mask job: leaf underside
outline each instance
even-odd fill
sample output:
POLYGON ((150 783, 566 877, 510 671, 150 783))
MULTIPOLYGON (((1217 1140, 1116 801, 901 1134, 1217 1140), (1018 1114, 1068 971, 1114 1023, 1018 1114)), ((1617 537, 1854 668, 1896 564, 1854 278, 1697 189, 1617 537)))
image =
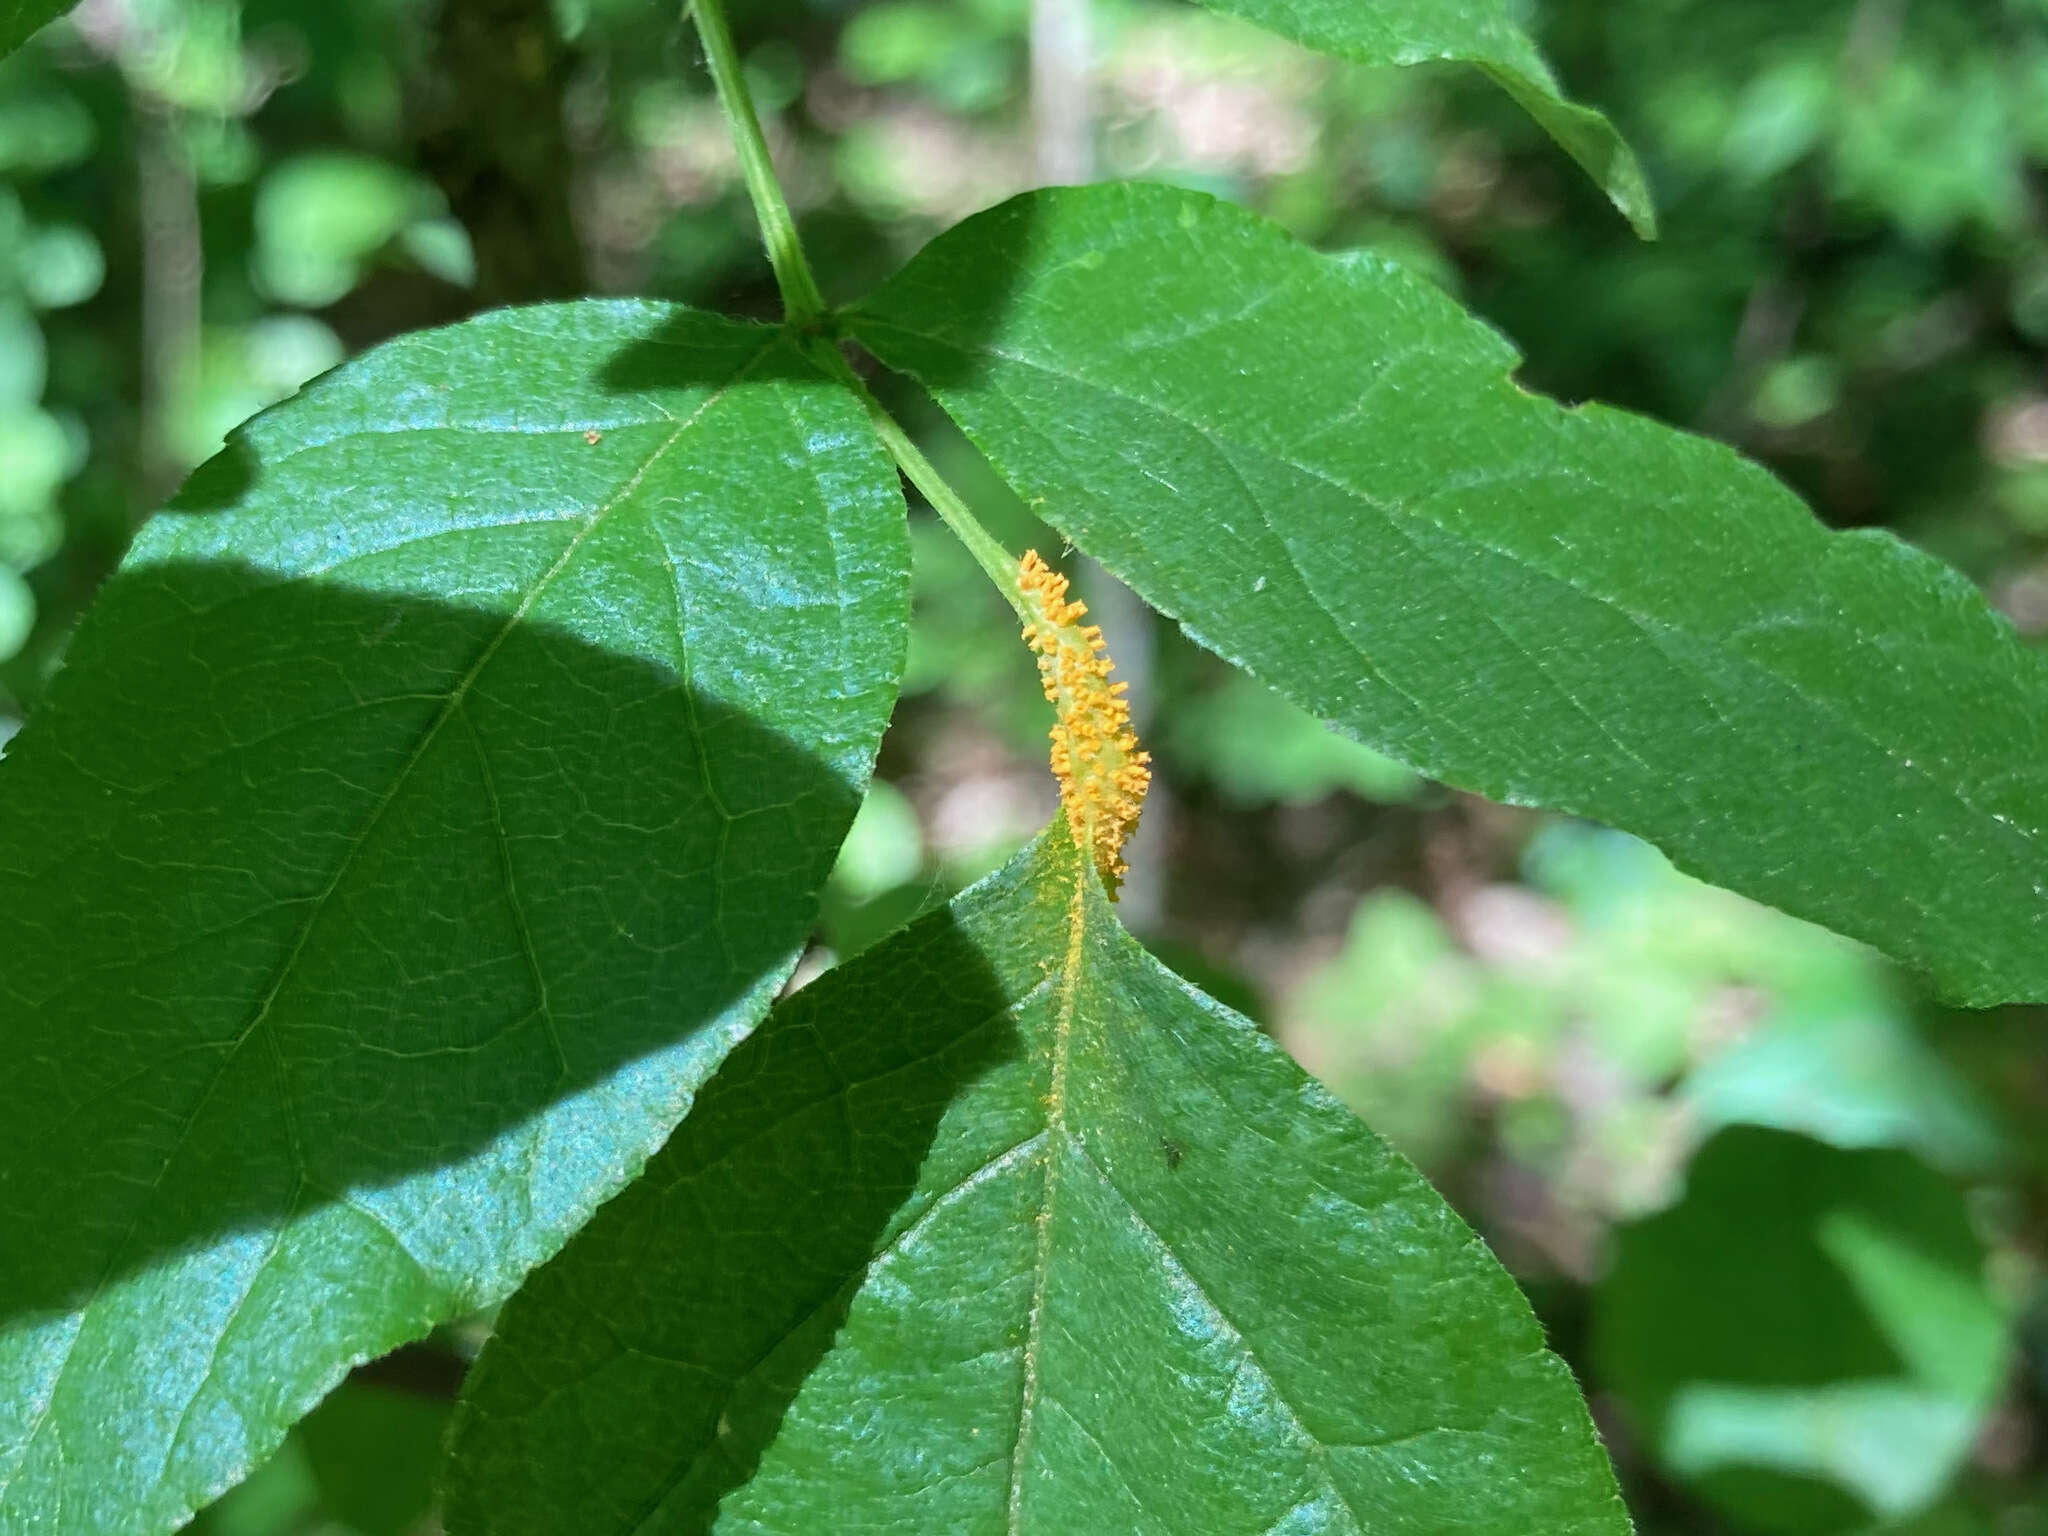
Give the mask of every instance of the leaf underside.
POLYGON ((590 303, 505 312, 382 347, 250 425, 146 530, 81 631, 45 705, 0 761, 0 995, 12 1054, 0 1095, 0 1408, 0 1533, 165 1532, 261 1458, 347 1367, 505 1294, 641 1166, 731 1044, 762 1014, 801 943, 890 712, 907 629, 907 551, 899 489, 857 406, 774 332, 657 305, 590 303))
POLYGON ((512 1300, 469 1382, 455 1432, 448 1521, 455 1535, 849 1531, 1237 1533, 1604 1533, 1629 1529, 1579 1395, 1508 1276, 1422 1179, 1249 1024, 1160 967, 1123 932, 1060 824, 1004 872, 785 1002, 731 1059, 650 1169, 512 1300))
POLYGON ((1039 514, 1208 646, 1365 743, 1444 781, 1500 800, 1579 813, 1651 839, 1690 872, 1889 950, 1966 1004, 2048 998, 2048 667, 1960 575, 1883 533, 1830 534, 1778 482, 1721 446, 1599 406, 1567 410, 1515 386, 1513 349, 1432 286, 1388 263, 1322 257, 1249 213, 1179 189, 1131 184, 1026 194, 944 234, 849 318, 853 333, 886 364, 919 377, 1039 514))

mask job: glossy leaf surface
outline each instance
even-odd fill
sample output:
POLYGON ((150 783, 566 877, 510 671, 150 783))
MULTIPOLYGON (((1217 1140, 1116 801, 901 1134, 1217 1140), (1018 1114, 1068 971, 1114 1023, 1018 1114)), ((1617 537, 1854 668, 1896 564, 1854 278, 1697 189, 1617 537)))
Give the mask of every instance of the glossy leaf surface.
POLYGON ((1830 534, 1779 483, 1721 446, 1595 405, 1568 411, 1515 386, 1513 349, 1429 284, 1387 263, 1320 256, 1249 213, 1176 188, 1124 185, 1026 195, 950 230, 856 312, 853 329, 886 363, 920 377, 1038 513, 1213 649, 1361 740, 1437 778, 1500 800, 1576 812, 1653 840, 1687 871, 1870 942, 1924 969, 1966 1003, 2048 998, 2048 667, 1959 574, 1881 533, 1830 534))
POLYGON ((1533 41, 1514 19, 1508 0, 1230 0, 1198 0, 1207 8, 1233 15, 1323 53, 1371 65, 1412 65, 1435 62, 1460 62, 1477 66, 1509 93, 1585 170, 1641 235, 1655 235, 1655 209, 1639 163, 1610 122, 1597 111, 1570 102, 1533 41))
POLYGON ((907 547, 898 485, 856 405, 772 331, 655 305, 585 304, 506 312, 388 345, 251 424, 148 528, 86 622, 47 701, 0 762, 0 998, 11 1056, 0 1094, 0 1419, 0 1532, 164 1532, 257 1461, 347 1366, 505 1294, 641 1165, 785 976, 870 769, 901 665, 907 616, 907 547))
POLYGON ((456 1534, 890 1531, 1215 1533, 1624 1533, 1628 1528, 1580 1397, 1506 1273, 1423 1180, 1249 1024, 1164 970, 1123 932, 1061 827, 976 889, 783 1003, 735 1055, 649 1170, 514 1299, 473 1374, 458 1418, 449 1517, 456 1534))

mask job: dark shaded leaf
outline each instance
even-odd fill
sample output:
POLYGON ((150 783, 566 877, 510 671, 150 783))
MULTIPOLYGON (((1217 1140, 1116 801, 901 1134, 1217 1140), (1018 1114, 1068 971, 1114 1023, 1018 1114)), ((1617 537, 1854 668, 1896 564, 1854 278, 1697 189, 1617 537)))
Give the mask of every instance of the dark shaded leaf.
POLYGON ((2004 1318, 1984 1283, 1984 1255, 1959 1192, 1909 1155, 1893 1151, 1843 1150, 1777 1131, 1734 1129, 1717 1136, 1693 1162, 1683 1203, 1620 1232, 1615 1267, 1599 1293, 1595 1343, 1604 1374, 1619 1388, 1661 1461, 1751 1528, 1807 1536, 1905 1519, 1929 1506, 1964 1459, 2003 1387, 2009 1349, 2004 1318))
POLYGON ((76 0, 0 0, 0 58, 13 52, 44 26, 71 9, 76 0))
POLYGON ((249 426, 146 531, 86 623, 48 700, 0 761, 0 993, 10 1058, 0 1095, 0 1456, 0 1532, 164 1532, 262 1458, 347 1367, 505 1294, 637 1170, 785 977, 870 769, 904 654, 908 557, 898 485, 855 403, 773 332, 658 305, 580 304, 502 313, 386 346, 249 426))
POLYGON ((997 876, 785 1002, 734 1056, 648 1171, 509 1304, 458 1409, 449 1524, 457 1534, 855 1531, 1231 1533, 1625 1533, 1628 1527, 1578 1393, 1508 1276, 1426 1183, 1251 1026, 1162 968, 1124 933, 1060 825, 997 876))

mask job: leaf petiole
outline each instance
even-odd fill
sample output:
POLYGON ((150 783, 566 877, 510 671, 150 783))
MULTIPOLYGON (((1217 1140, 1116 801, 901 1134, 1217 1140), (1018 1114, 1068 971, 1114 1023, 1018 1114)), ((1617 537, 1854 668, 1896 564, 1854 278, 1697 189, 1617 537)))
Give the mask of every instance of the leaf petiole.
POLYGON ((903 473, 961 541, 1026 625, 1037 616, 1019 585, 1020 561, 978 521, 964 500, 920 451, 905 429, 867 389, 828 342, 819 349, 831 351, 851 388, 855 390, 884 446, 903 473))
MULTIPOLYGON (((813 330, 828 312, 802 245, 784 193, 777 177, 719 0, 688 0, 684 10, 696 23, 784 304, 786 324, 800 331, 813 330)), ((857 395, 892 459, 960 539, 1021 618, 1028 623, 1033 615, 1018 586, 1019 562, 989 533, 897 422, 870 393, 829 338, 813 334, 809 349, 816 360, 857 395)))

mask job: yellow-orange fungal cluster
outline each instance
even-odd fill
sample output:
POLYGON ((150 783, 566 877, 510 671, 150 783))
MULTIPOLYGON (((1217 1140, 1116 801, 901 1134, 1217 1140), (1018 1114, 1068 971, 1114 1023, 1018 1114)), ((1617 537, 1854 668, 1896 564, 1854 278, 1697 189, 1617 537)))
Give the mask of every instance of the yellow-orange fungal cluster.
POLYGON ((1035 617, 1024 626, 1024 638, 1036 655, 1046 698, 1056 707, 1050 762, 1074 838, 1089 851, 1112 898, 1127 870, 1121 851, 1137 824, 1150 780, 1150 754, 1141 750, 1131 725, 1126 683, 1108 681, 1113 670, 1099 626, 1079 624, 1087 611, 1081 602, 1067 598, 1068 580, 1050 569, 1035 551, 1027 551, 1020 564, 1018 588, 1035 617))

